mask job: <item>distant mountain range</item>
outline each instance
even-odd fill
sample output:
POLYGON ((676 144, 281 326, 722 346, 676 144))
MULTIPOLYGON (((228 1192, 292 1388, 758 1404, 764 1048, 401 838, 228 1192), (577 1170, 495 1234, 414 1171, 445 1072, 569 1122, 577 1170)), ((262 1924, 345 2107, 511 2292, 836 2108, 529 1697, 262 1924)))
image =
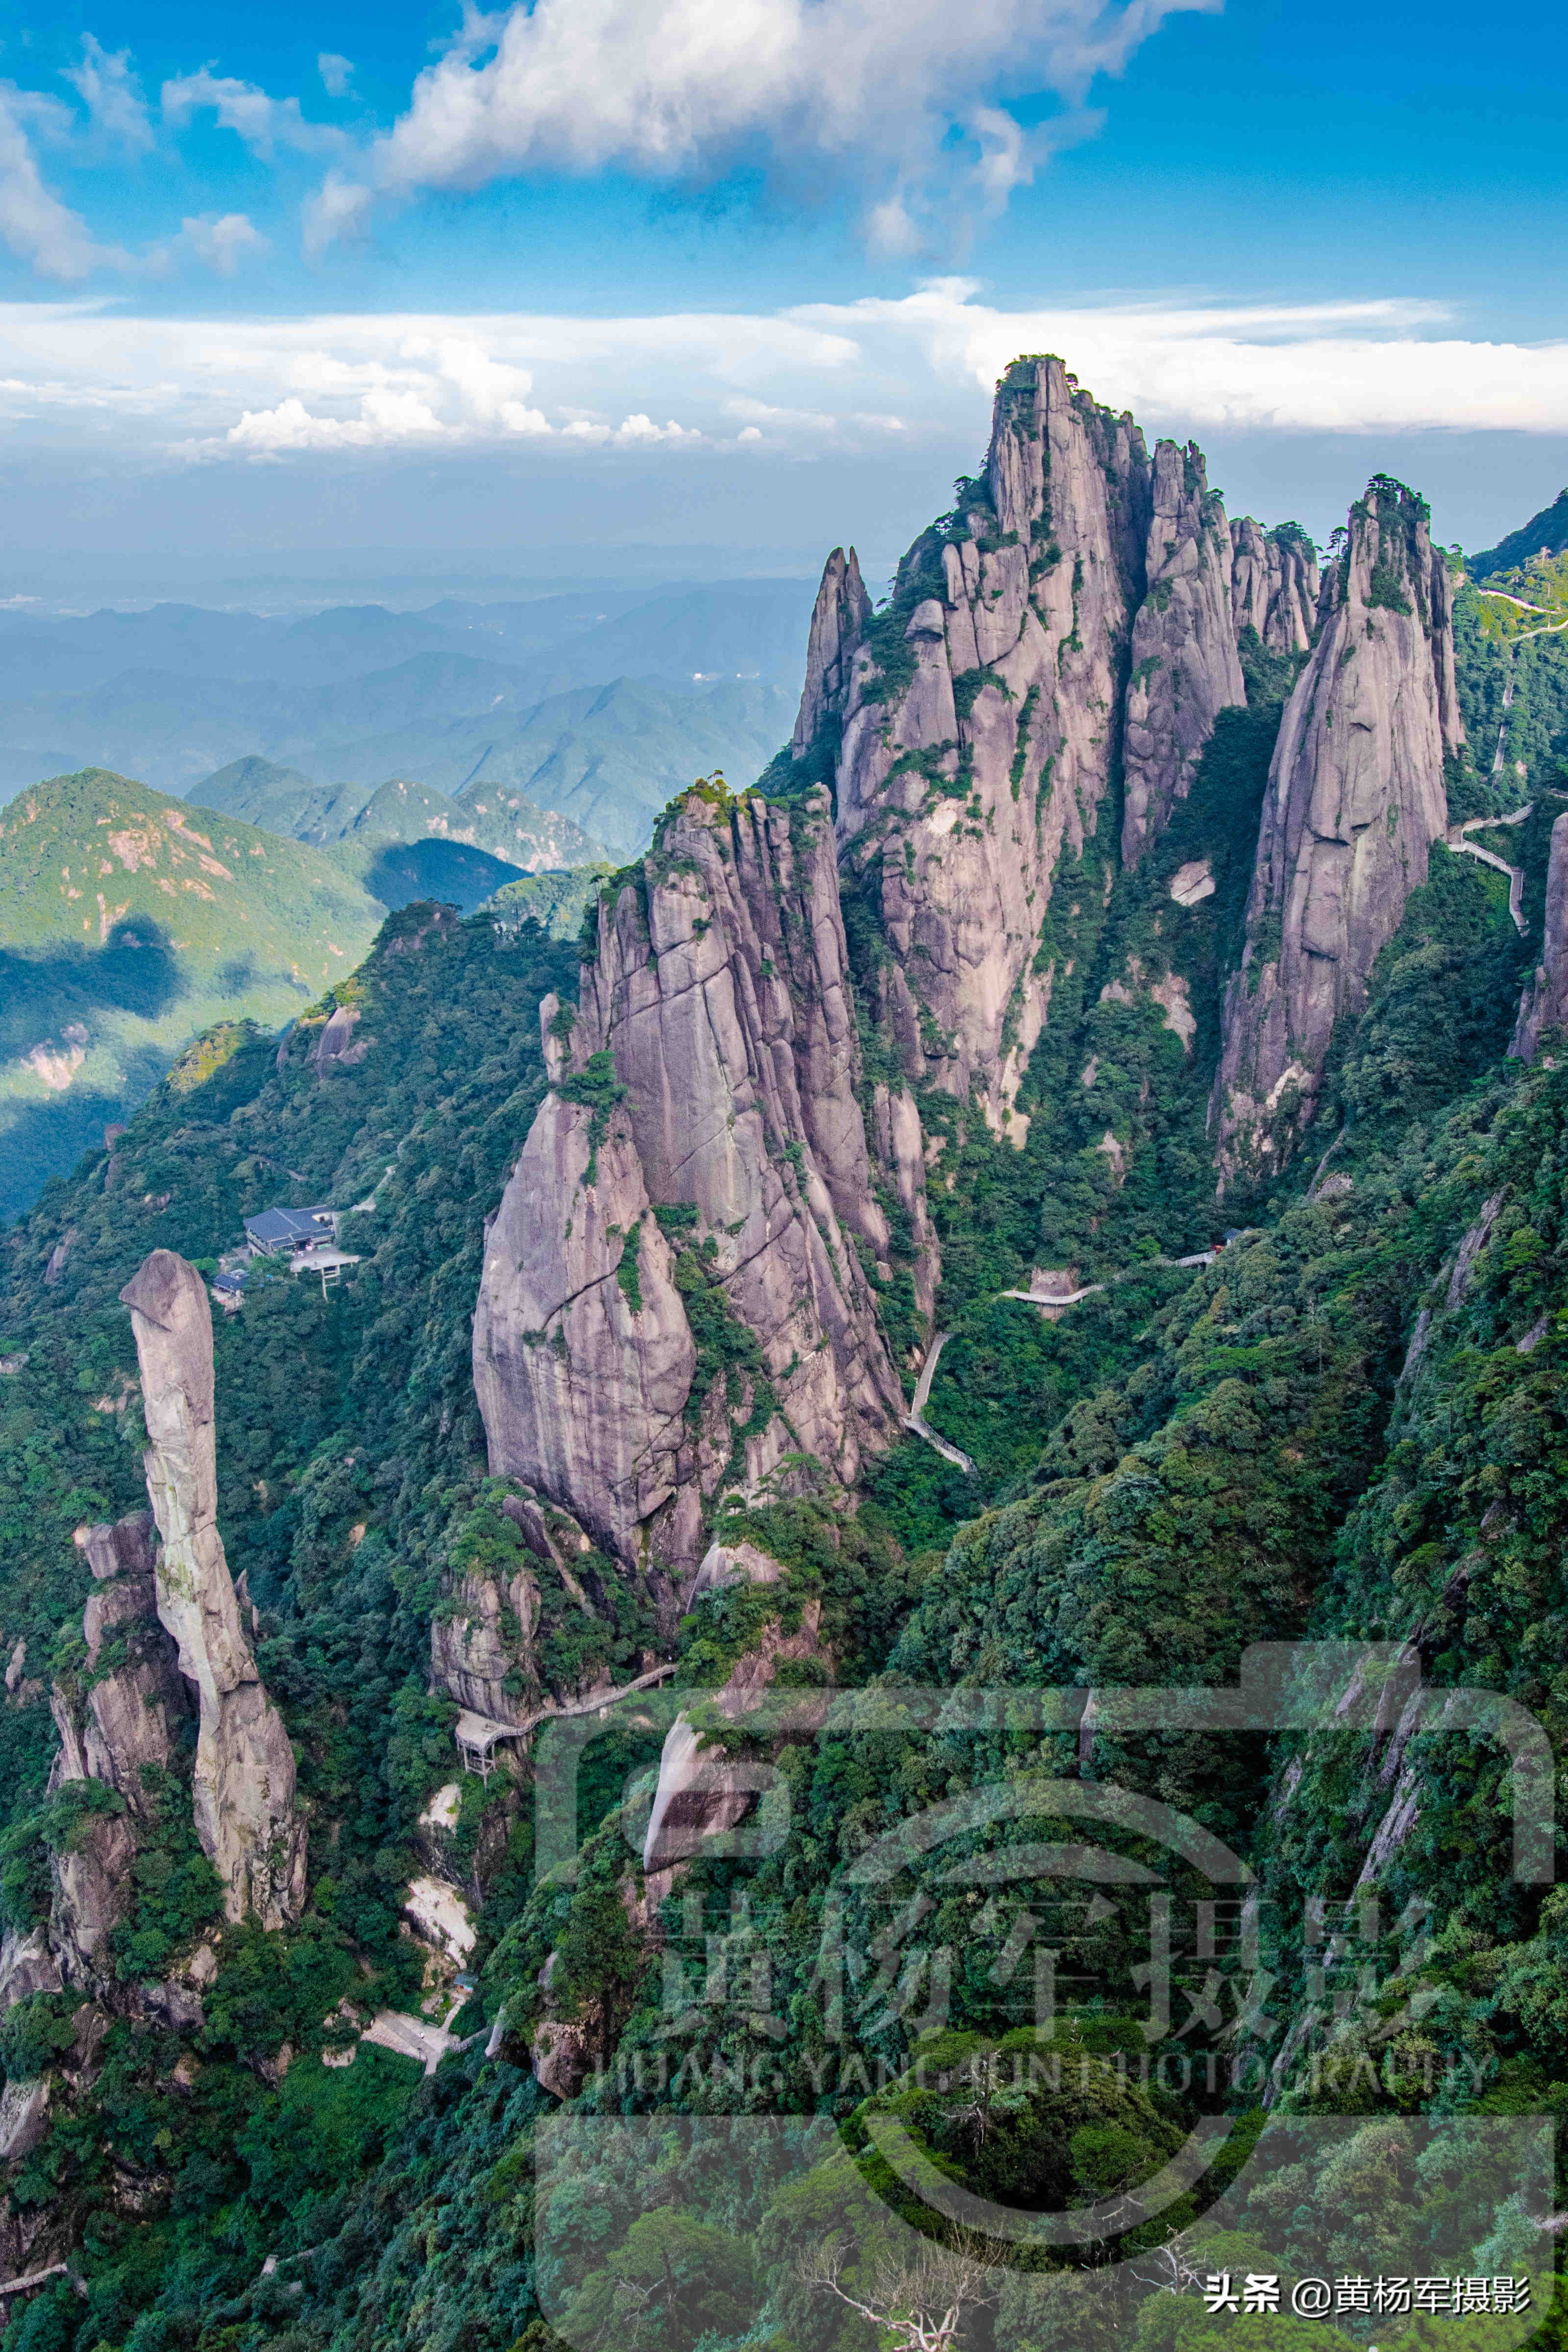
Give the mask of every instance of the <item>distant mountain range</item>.
POLYGON ((531 873, 552 877, 537 912, 558 928, 573 928, 594 876, 641 849, 658 812, 700 772, 754 779, 788 733, 811 599, 807 583, 764 580, 666 591, 593 589, 495 605, 447 600, 414 614, 357 605, 288 621, 177 604, 45 620, 0 614, 0 1217, 9 1213, 146 1094, 191 1036, 216 1020, 251 1020, 276 1029, 361 960, 385 910, 436 898, 468 912, 531 873))
POLYGON ((367 951, 385 912, 339 850, 312 847, 95 768, 28 789, 0 812, 0 1218, 34 1198, 44 1176, 67 1165, 149 1091, 190 1038, 217 1019, 249 1019, 275 1030, 353 971, 367 951))
POLYGON ((506 787, 542 812, 557 811, 622 856, 641 845, 654 814, 694 774, 719 766, 736 782, 756 775, 787 732, 812 594, 807 582, 730 582, 698 590, 582 592, 495 606, 446 601, 416 614, 351 606, 291 622, 179 605, 47 621, 0 615, 0 795, 90 763, 143 775, 157 790, 200 795, 212 774, 255 757, 316 780, 281 830, 330 836, 346 825, 331 787, 345 782, 372 791, 389 777, 409 778, 444 795, 480 783, 506 787))
MULTIPOLYGON (((793 724, 793 698, 780 687, 739 680, 694 691, 623 677, 608 686, 577 688, 526 707, 496 680, 508 675, 488 664, 441 656, 439 679, 421 656, 400 670, 352 681, 338 692, 338 717, 313 746, 278 729, 279 756, 246 755, 190 783, 191 796, 304 840, 339 841, 363 823, 388 778, 417 781, 439 830, 529 868, 577 865, 610 853, 623 858, 640 849, 659 810, 697 775, 721 769, 733 784, 750 782, 764 768, 793 724), (467 715, 417 717, 421 694, 432 713, 444 695, 480 705, 467 715), (356 737, 341 714, 352 694, 374 729, 356 737)), ((398 838, 414 838, 388 807, 381 801, 376 818, 398 838)))
POLYGON ((317 787, 302 772, 252 756, 232 763, 195 787, 194 800, 278 833, 321 845, 342 843, 355 872, 363 875, 377 854, 388 845, 452 844, 484 853, 499 867, 492 888, 519 873, 565 868, 602 860, 604 847, 569 819, 513 795, 498 796, 492 806, 468 797, 456 802, 419 782, 395 777, 375 787, 353 783, 317 787))

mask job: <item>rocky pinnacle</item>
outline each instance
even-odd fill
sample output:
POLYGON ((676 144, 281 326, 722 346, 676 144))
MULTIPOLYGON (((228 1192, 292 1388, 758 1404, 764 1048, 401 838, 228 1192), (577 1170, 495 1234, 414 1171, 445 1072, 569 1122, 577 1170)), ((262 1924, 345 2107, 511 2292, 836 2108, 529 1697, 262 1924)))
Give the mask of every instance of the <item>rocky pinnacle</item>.
MULTIPOLYGON (((1142 588, 1151 505, 1151 466, 1137 427, 1097 404, 1054 358, 1017 361, 999 383, 984 478, 963 487, 958 509, 919 538, 901 563, 889 610, 867 618, 832 716, 837 722, 837 823, 845 876, 874 914, 890 952, 868 977, 876 1014, 897 1042, 899 1075, 879 1083, 873 1100, 873 1143, 915 1234, 917 1303, 930 1314, 940 1268, 925 1199, 927 1148, 916 1097, 927 1086, 973 1109, 1021 1148, 1028 1121, 1016 1108, 1019 1085, 1047 1017, 1055 970, 1037 954, 1060 857, 1094 830, 1116 759, 1129 637, 1142 588)), ((811 659, 797 743, 818 703, 811 681, 828 666, 811 659)), ((831 559, 817 609, 838 608, 831 559)))
POLYGON ((1446 829, 1445 756, 1463 741, 1455 688, 1450 589, 1444 558, 1430 546, 1425 504, 1399 484, 1379 476, 1352 510, 1345 550, 1324 583, 1328 616, 1287 707, 1270 766, 1251 887, 1243 966, 1226 990, 1222 1055, 1211 1109, 1222 1188, 1240 1171, 1264 1175, 1280 1163, 1313 1111, 1331 1032, 1342 1015, 1360 1011, 1373 961, 1399 924, 1410 892, 1426 880, 1429 850, 1446 829))
POLYGON ((635 876, 603 901, 567 1048, 548 999, 546 1048, 557 1083, 540 1109, 489 1234, 474 1328, 474 1377, 494 1475, 516 1475, 574 1512, 605 1549, 679 1580, 701 1557, 703 1503, 728 1484, 749 1490, 800 1453, 850 1486, 865 1454, 892 1442, 902 1403, 858 1247, 886 1268, 889 1231, 871 1182, 828 798, 817 789, 789 808, 700 788, 668 813, 635 876))
POLYGON ((1231 523, 1233 623, 1237 640, 1251 627, 1265 649, 1278 653, 1308 652, 1317 623, 1321 582, 1317 557, 1304 533, 1290 524, 1268 532, 1249 516, 1231 523))
POLYGON ((278 1927, 298 1914, 304 1896, 306 1830, 295 1811, 295 1761, 284 1725, 261 1684, 245 1632, 217 1527, 212 1324, 205 1286, 194 1266, 171 1251, 153 1250, 120 1296, 132 1311, 149 1443, 144 1460, 148 1493, 161 1541, 156 1561, 157 1615, 176 1643, 180 1671, 198 1695, 199 1729, 194 1776, 194 1812, 198 1839, 223 1881, 226 1916, 278 1927))
POLYGON ((1220 497, 1206 488, 1204 460, 1196 447, 1163 441, 1156 446, 1146 559, 1146 594, 1134 621, 1123 740, 1124 798, 1122 860, 1131 868, 1166 823, 1175 801, 1185 798, 1219 710, 1247 701, 1232 612, 1232 543, 1220 497))
POLYGON ((835 549, 827 560, 813 612, 808 636, 805 678, 791 748, 796 759, 810 751, 825 721, 842 712, 848 683, 850 661, 871 614, 871 604, 861 579, 856 551, 851 547, 847 557, 843 549, 835 549))

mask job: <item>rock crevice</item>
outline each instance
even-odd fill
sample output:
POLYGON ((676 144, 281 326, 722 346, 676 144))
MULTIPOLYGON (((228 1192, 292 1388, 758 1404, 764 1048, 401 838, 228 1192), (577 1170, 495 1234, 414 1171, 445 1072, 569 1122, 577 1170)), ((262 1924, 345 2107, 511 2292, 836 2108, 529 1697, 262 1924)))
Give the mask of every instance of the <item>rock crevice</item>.
POLYGON ((1543 1033, 1568 1025, 1568 813, 1557 816, 1551 833, 1542 960, 1523 992, 1509 1054, 1524 1062, 1534 1061, 1543 1033))

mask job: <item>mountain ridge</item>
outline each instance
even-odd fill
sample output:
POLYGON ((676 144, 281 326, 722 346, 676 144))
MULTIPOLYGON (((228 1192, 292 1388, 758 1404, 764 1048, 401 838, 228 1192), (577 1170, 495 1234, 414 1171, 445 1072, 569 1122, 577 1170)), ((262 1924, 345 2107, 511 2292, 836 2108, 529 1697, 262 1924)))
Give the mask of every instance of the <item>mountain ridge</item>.
POLYGON ((359 963, 384 912, 337 857, 97 769, 35 786, 0 811, 0 915, 7 982, 1 1076, 7 1206, 21 1206, 44 1173, 135 1103, 190 1039, 218 1017, 279 1025, 359 963))
POLYGON ((0 1238, 0 1811, 5 2253, 78 2265, 30 2292, 21 2352, 507 2347, 859 2344, 841 2286, 887 2317, 935 2301, 944 2343, 1143 2347, 1226 2332, 1205 2280, 1363 2279, 1373 2194, 1379 2264, 1545 2281, 1552 2204, 1497 2155, 1496 2126, 1546 2132, 1568 2071, 1562 1907, 1546 1864, 1519 1869, 1511 1751, 1455 1727, 1498 1720, 1568 1738, 1568 1486, 1558 1473, 1568 1311, 1568 789, 1555 660, 1489 626, 1485 584, 1456 583, 1415 491, 1375 475, 1328 551, 1226 513, 1194 446, 1145 439, 1046 355, 1004 372, 984 467, 910 546, 881 609, 836 548, 814 606, 795 727, 756 785, 687 780, 624 866, 595 878, 574 949, 528 919, 410 906, 274 1040, 215 1032, 0 1238), (216 1514, 256 1696, 288 1734, 268 1871, 227 1872, 189 1741, 199 1678, 170 1660, 143 1496, 172 1476, 170 1385, 118 1301, 197 1297, 259 1207, 338 1207, 342 1283, 260 1260, 211 1340, 216 1514), (1132 2191, 1175 2170, 1191 2192, 1152 2218, 1132 2191), (981 2262, 978 2241, 1002 2207, 1018 2262, 981 2262), (1038 2230, 1094 2206, 1081 2242, 1038 2230))

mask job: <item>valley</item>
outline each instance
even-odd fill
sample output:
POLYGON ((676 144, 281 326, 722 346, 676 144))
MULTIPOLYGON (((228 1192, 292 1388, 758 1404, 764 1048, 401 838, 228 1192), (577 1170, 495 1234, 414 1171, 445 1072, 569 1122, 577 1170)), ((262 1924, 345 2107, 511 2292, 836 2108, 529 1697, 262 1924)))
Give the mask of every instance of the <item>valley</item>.
MULTIPOLYGON (((479 773, 330 757, 282 727, 177 793, 93 771, 27 788, 0 814, 24 998, 11 1053, 169 1055, 104 1134, 82 1130, 0 1234, 0 2266, 14 2284, 5 2352, 351 2352, 410 2342, 472 2351, 866 2352, 897 2310, 968 2315, 941 2339, 1037 2351, 1360 2342, 1288 2297, 1295 2282, 1422 2273, 1463 2352, 1522 2341, 1555 2290, 1549 2164, 1568 2105, 1551 1756, 1566 1723, 1563 1364, 1568 1318, 1568 645, 1508 618, 1556 594, 1552 530, 1471 562, 1436 543, 1419 492, 1373 474, 1330 543, 1227 511, 1195 445, 1147 439, 1050 357, 1020 358, 999 379, 988 448, 875 599, 841 546, 801 622, 788 710, 754 698, 755 749, 722 772, 686 757, 674 688, 552 685, 479 773), (256 1256, 231 1312, 212 1286, 263 1210, 332 1210, 341 1280, 256 1256), (1284 2311, 1205 2312, 1204 2281, 1283 2280, 1284 2311), (600 787, 618 726, 648 764, 600 787)), ((395 741, 411 709, 374 669, 298 687, 395 741)), ((409 634, 410 698, 473 672, 409 634)), ((1383 2352, 1437 2340, 1411 2312, 1376 2315, 1383 2352)))

